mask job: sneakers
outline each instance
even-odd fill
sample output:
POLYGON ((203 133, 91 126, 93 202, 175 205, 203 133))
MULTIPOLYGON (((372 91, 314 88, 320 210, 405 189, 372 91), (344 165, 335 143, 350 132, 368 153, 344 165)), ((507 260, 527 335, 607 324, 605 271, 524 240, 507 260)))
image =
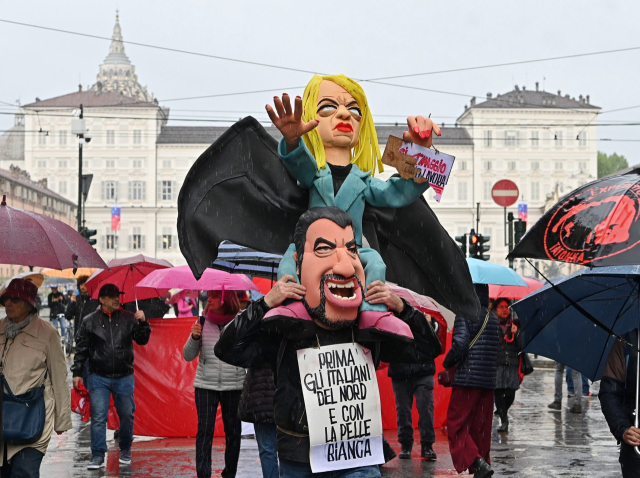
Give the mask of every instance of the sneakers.
POLYGON ((562 407, 561 406, 561 402, 559 401, 555 401, 548 405, 549 410, 550 409, 560 411, 562 407))
POLYGON ((411 459, 411 455, 412 447, 413 446, 401 444, 401 450, 399 456, 400 459, 411 459))
POLYGON ((432 444, 423 444, 421 447, 421 457, 428 461, 434 461, 438 458, 432 447, 432 444))
POLYGON ((132 464, 131 463, 131 451, 129 450, 121 450, 120 454, 119 463, 126 465, 132 464))
POLYGON ((582 409, 581 404, 574 403, 568 412, 576 414, 580 414, 582 413, 582 409))
POLYGON ((103 457, 99 456, 93 456, 90 462, 87 467, 87 469, 92 470, 103 468, 105 466, 104 459, 103 457))
POLYGON ((488 463, 482 458, 477 458, 474 462, 474 478, 484 478, 492 476, 494 473, 494 471, 488 463))

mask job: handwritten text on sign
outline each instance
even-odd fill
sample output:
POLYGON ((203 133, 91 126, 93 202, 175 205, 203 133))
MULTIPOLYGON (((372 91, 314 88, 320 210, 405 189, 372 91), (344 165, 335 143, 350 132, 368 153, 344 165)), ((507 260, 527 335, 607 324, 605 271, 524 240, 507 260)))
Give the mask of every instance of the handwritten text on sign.
POLYGON ((310 462, 313 473, 384 463, 382 447, 382 425, 380 400, 376 375, 370 351, 358 344, 351 343, 298 350, 298 360, 304 400, 308 419, 310 446, 310 462))
POLYGON ((403 140, 390 135, 382 159, 383 163, 394 167, 404 179, 412 179, 418 183, 428 182, 430 186, 436 193, 434 199, 439 202, 450 175, 455 158, 450 155, 403 140))

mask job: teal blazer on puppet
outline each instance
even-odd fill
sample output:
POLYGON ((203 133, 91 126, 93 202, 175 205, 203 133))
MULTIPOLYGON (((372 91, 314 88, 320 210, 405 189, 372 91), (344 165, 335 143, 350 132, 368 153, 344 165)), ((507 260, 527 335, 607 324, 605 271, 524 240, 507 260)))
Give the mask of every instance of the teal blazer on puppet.
POLYGON ((298 181, 301 188, 309 189, 309 208, 335 206, 349 213, 354 221, 356 231, 355 236, 358 247, 362 247, 362 220, 365 206, 365 202, 377 207, 388 207, 397 208, 409 205, 427 190, 429 186, 428 182, 419 184, 413 181, 395 177, 385 181, 369 176, 369 172, 363 172, 354 163, 349 174, 340 188, 338 194, 334 196, 333 181, 329 166, 319 170, 315 159, 310 152, 302 138, 299 138, 298 148, 287 154, 286 142, 282 138, 278 147, 278 153, 285 166, 298 181))

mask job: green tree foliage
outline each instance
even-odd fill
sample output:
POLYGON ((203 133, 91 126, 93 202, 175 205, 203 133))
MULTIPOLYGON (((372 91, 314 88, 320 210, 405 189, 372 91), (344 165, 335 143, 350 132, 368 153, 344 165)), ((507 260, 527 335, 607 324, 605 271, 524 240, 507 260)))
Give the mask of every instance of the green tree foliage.
POLYGON ((619 155, 616 153, 609 155, 603 152, 599 151, 597 159, 598 161, 598 179, 603 177, 614 173, 625 168, 629 167, 628 161, 623 155, 619 155))

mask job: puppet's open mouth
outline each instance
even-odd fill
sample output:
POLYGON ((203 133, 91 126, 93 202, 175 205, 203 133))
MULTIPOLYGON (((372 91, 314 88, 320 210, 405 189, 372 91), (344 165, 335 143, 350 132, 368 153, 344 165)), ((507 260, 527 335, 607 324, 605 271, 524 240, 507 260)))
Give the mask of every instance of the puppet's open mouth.
POLYGON ((356 284, 354 279, 345 282, 341 282, 327 281, 327 289, 333 296, 342 300, 352 300, 356 299, 356 284))

